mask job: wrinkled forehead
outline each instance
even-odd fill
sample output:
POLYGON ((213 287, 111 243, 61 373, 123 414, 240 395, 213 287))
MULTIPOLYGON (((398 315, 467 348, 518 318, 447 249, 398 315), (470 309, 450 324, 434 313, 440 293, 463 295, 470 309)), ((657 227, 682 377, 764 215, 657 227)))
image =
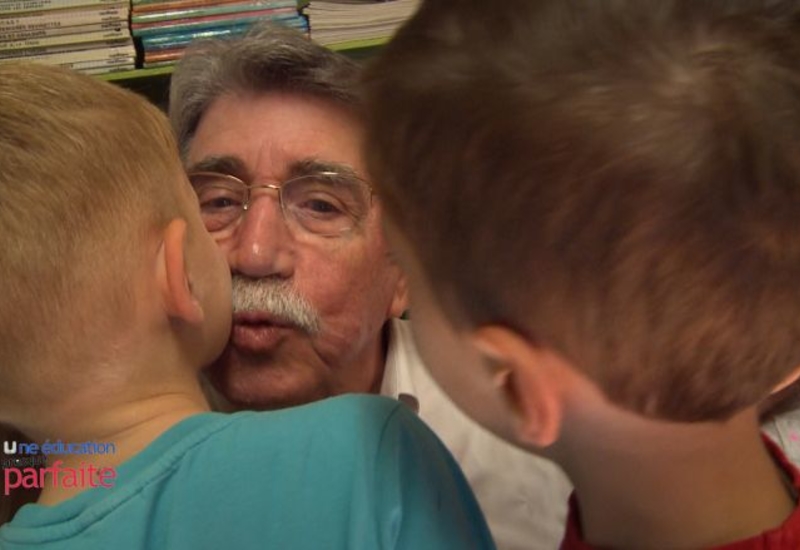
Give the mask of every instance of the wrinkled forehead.
POLYGON ((247 183, 251 183, 271 181, 284 181, 288 179, 317 174, 334 172, 346 178, 359 179, 369 183, 355 167, 345 163, 310 157, 300 157, 289 160, 281 164, 281 172, 285 174, 283 178, 258 178, 258 171, 251 169, 247 162, 238 156, 224 155, 208 155, 195 162, 190 162, 186 167, 186 172, 215 172, 234 176, 247 183))
POLYGON ((219 97, 211 104, 199 121, 195 134, 188 146, 186 164, 188 169, 209 168, 208 164, 224 160, 225 166, 214 166, 217 170, 222 167, 237 171, 233 174, 243 179, 254 180, 267 179, 278 180, 287 178, 301 165, 316 162, 350 171, 368 181, 361 152, 363 129, 360 119, 344 105, 311 95, 273 91, 258 93, 229 93, 219 97))

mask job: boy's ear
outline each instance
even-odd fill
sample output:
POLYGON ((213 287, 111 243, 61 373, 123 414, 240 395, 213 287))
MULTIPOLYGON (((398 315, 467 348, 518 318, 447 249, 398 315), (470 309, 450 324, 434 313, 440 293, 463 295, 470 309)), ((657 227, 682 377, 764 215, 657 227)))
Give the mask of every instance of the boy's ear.
POLYGON ((505 394, 506 400, 516 415, 516 434, 520 441, 540 448, 547 447, 556 441, 560 434, 563 415, 563 403, 560 379, 554 369, 552 353, 535 345, 517 332, 502 326, 491 325, 481 327, 472 333, 471 339, 477 350, 493 365, 495 385, 505 394))
POLYGON ((773 388, 769 396, 768 396, 759 403, 758 410, 762 421, 771 416, 780 414, 796 407, 796 403, 800 397, 800 386, 797 382, 800 377, 800 366, 795 369, 773 388))
POLYGON ((800 366, 798 366, 787 376, 777 385, 772 389, 771 394, 773 395, 778 393, 790 386, 800 378, 800 366))
POLYGON ((190 324, 199 324, 203 321, 204 315, 203 308, 192 292, 185 261, 187 229, 186 221, 178 217, 169 222, 163 232, 163 238, 158 255, 158 284, 160 289, 165 310, 169 317, 182 320, 190 324))

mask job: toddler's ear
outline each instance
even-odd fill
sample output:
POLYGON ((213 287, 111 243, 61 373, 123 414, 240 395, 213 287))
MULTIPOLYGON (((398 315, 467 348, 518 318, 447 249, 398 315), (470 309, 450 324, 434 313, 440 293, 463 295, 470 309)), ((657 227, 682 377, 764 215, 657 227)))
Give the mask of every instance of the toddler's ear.
POLYGON ((800 401, 800 382, 797 381, 800 377, 800 366, 792 371, 777 385, 772 390, 769 396, 760 402, 758 408, 762 422, 766 420, 770 417, 795 409, 800 401))
POLYGON ((549 446, 557 440, 561 432, 563 413, 563 402, 560 381, 557 370, 552 363, 556 359, 552 353, 535 345, 524 337, 513 330, 503 326, 491 325, 478 328, 471 337, 473 344, 488 361, 496 365, 494 377, 496 385, 503 391, 510 407, 516 414, 516 434, 521 442, 541 448, 549 446))
POLYGON ((158 252, 158 282, 165 310, 169 317, 182 320, 190 324, 201 324, 204 318, 203 308, 193 294, 187 271, 185 262, 187 227, 186 221, 176 217, 168 223, 163 232, 163 239, 158 252))
POLYGON ((793 370, 777 385, 772 389, 771 394, 776 394, 780 392, 800 379, 800 365, 793 370))

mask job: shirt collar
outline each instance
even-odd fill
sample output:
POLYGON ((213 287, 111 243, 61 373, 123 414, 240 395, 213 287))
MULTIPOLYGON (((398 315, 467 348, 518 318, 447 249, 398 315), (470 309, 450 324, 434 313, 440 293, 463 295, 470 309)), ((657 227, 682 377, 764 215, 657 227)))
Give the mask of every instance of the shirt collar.
POLYGON ((393 318, 387 323, 388 339, 388 346, 386 360, 380 394, 403 402, 416 412, 419 412, 419 400, 410 374, 412 365, 421 362, 416 350, 411 333, 410 322, 393 318))

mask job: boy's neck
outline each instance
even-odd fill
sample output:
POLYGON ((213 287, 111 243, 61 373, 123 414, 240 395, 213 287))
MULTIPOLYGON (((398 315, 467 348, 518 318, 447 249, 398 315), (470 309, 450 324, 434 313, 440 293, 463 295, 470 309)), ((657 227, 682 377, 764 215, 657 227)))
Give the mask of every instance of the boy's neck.
POLYGON ((629 429, 615 430, 610 439, 598 439, 605 430, 599 430, 578 449, 572 449, 571 455, 579 458, 563 465, 576 488, 583 539, 594 545, 618 549, 693 548, 713 546, 749 538, 780 525, 792 512, 796 504, 783 474, 763 444, 758 428, 756 413, 752 408, 723 423, 677 424, 642 420, 634 422, 629 429))
MULTIPOLYGON (((67 469, 80 470, 88 476, 90 465, 95 476, 103 468, 114 468, 139 453, 163 433, 186 418, 210 410, 198 384, 196 388, 188 388, 183 392, 171 392, 123 402, 111 406, 105 405, 95 408, 93 414, 80 411, 64 411, 61 424, 70 428, 39 435, 38 441, 41 446, 48 438, 51 444, 60 440, 64 445, 89 443, 104 444, 113 444, 113 452, 86 454, 65 453, 61 455, 51 453, 47 457, 47 467, 53 468, 57 461, 63 481, 67 469)), ((37 503, 45 505, 53 505, 72 497, 86 489, 100 485, 98 478, 90 484, 87 476, 82 486, 72 487, 64 483, 52 484, 52 473, 47 473, 47 482, 37 503)))

